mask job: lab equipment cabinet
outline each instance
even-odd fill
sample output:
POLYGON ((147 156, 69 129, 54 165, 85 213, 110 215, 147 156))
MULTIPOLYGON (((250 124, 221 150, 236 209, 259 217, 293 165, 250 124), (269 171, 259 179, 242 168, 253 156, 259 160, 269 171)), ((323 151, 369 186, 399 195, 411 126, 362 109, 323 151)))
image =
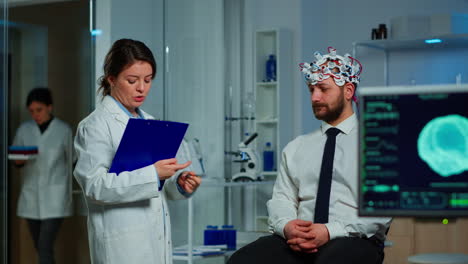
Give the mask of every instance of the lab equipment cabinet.
POLYGON ((281 152, 284 147, 292 138, 293 123, 292 108, 292 88, 292 72, 294 64, 292 59, 291 32, 281 29, 268 29, 255 31, 254 42, 254 83, 255 105, 255 130, 259 135, 256 141, 256 149, 262 159, 264 158, 262 154, 269 142, 269 148, 274 151, 273 168, 274 169, 260 172, 265 179, 275 180, 279 165, 281 152))

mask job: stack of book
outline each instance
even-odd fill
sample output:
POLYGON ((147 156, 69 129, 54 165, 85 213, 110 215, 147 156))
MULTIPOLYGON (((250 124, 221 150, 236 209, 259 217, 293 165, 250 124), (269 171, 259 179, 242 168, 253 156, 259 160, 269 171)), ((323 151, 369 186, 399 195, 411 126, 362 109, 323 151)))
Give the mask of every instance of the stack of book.
POLYGON ((36 157, 38 153, 38 147, 36 146, 10 146, 8 150, 8 159, 13 160, 28 160, 36 158, 36 157))

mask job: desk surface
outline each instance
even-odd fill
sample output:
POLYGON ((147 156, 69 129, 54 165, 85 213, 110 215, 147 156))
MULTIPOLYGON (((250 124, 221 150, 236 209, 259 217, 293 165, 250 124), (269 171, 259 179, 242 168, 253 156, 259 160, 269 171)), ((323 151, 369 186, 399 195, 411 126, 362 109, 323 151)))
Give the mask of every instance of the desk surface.
POLYGON ((427 254, 420 254, 408 257, 408 262, 412 264, 468 264, 468 255, 464 254, 448 253, 429 253, 427 254))

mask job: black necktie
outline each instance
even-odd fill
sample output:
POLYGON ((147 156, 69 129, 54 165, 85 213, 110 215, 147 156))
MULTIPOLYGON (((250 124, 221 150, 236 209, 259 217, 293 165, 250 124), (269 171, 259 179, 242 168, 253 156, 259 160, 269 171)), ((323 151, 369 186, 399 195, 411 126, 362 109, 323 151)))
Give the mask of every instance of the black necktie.
POLYGON ((314 218, 314 223, 328 223, 329 207, 331 184, 333 167, 334 153, 335 153, 336 137, 341 131, 339 129, 332 127, 326 131, 327 136, 327 140, 325 145, 321 167, 319 183, 316 202, 314 218))

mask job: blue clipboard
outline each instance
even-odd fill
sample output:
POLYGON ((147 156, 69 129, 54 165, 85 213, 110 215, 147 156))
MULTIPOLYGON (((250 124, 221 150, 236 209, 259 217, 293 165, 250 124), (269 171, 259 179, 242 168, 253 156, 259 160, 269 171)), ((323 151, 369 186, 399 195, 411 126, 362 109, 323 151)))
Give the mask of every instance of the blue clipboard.
POLYGON ((127 125, 120 143, 109 170, 110 173, 119 173, 125 171, 132 171, 152 164, 159 160, 173 158, 175 157, 186 132, 189 124, 176 122, 140 119, 130 119, 127 125))

